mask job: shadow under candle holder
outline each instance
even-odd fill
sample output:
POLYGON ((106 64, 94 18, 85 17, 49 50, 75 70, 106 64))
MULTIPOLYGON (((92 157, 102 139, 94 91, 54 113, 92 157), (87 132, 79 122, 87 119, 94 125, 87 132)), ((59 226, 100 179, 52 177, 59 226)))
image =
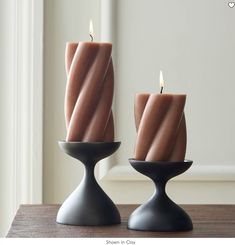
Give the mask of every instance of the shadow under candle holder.
POLYGON ((193 225, 191 219, 187 213, 180 207, 171 200, 166 194, 165 189, 167 181, 176 176, 184 172, 189 169, 193 162, 190 160, 185 160, 181 162, 165 162, 161 161, 155 162, 151 162, 141 161, 133 159, 128 159, 133 168, 142 174, 147 176, 154 182, 155 186, 155 191, 152 197, 144 204, 140 206, 133 212, 129 218, 128 223, 128 229, 138 230, 145 231, 185 231, 193 229, 193 225))
POLYGON ((67 154, 81 161, 85 167, 83 179, 79 185, 63 203, 58 212, 56 222, 62 224, 88 226, 95 226, 119 224, 121 221, 119 211, 113 202, 102 189, 97 182, 94 175, 94 170, 96 163, 100 160, 113 154, 120 146, 121 142, 73 142, 59 141, 60 148, 67 154))

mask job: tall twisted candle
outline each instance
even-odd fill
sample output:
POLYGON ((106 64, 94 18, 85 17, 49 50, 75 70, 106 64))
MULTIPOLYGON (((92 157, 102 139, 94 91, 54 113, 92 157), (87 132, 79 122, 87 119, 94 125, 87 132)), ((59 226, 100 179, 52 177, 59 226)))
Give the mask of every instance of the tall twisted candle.
POLYGON ((113 66, 111 56, 112 45, 108 43, 79 42, 81 43, 67 43, 66 48, 65 58, 67 78, 67 84, 65 98, 65 117, 67 132, 66 141, 100 142, 105 141, 109 142, 114 141, 114 127, 112 110, 111 109, 113 97, 114 81, 114 77, 113 66))
POLYGON ((135 148, 135 159, 147 161, 180 161, 184 160, 186 149, 186 128, 184 112, 184 107, 186 99, 186 95, 160 94, 137 94, 135 98, 135 121, 137 133, 137 138, 135 148))

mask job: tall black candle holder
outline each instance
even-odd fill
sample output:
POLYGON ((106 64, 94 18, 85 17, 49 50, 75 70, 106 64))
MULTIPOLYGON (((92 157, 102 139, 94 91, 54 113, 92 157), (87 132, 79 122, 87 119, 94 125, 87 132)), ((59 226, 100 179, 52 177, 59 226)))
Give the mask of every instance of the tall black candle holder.
POLYGON ((120 147, 120 142, 96 142, 92 143, 88 142, 71 142, 59 141, 59 145, 65 153, 81 161, 85 168, 83 179, 79 185, 64 202, 57 213, 57 223, 71 225, 94 226, 107 225, 120 224, 120 215, 116 206, 98 184, 94 175, 94 169, 97 162, 102 159, 114 153, 120 147))
POLYGON ((152 197, 144 204, 140 206, 133 212, 129 218, 128 223, 128 227, 129 229, 145 231, 185 231, 193 229, 193 225, 191 220, 188 214, 180 207, 171 200, 167 195, 165 189, 166 184, 168 180, 186 171, 191 166, 193 162, 190 160, 185 160, 181 162, 152 162, 140 161, 132 159, 128 159, 133 168, 142 174, 147 176, 154 182, 155 186, 155 191, 152 197))

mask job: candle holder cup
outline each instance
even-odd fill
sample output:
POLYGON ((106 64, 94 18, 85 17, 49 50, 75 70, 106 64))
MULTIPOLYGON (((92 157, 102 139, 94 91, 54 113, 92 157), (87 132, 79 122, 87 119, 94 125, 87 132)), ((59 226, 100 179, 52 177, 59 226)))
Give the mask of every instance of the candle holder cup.
POLYGON ((128 229, 147 231, 185 231, 193 229, 193 225, 191 220, 188 214, 180 207, 171 200, 167 195, 165 191, 165 187, 168 180, 186 171, 191 166, 193 162, 189 160, 185 160, 181 162, 152 162, 140 161, 133 159, 128 159, 133 168, 142 174, 147 176, 154 182, 155 186, 155 191, 152 197, 144 204, 140 206, 133 212, 129 218, 128 223, 128 229))
POLYGON ((104 225, 120 224, 120 215, 117 208, 113 202, 102 189, 97 182, 94 175, 94 169, 97 162, 102 159, 114 153, 120 147, 120 142, 96 142, 92 143, 88 142, 71 142, 59 141, 60 148, 67 154, 81 161, 85 168, 83 179, 79 185, 64 202, 57 213, 57 223, 71 225, 97 226, 104 225))

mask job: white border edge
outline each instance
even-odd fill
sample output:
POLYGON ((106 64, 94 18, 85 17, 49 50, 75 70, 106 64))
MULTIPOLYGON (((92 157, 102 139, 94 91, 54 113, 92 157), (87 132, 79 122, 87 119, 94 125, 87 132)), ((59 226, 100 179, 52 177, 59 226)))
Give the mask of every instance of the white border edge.
POLYGON ((21 203, 28 203, 35 204, 42 203, 42 180, 43 158, 42 146, 43 140, 43 24, 44 0, 25 0, 20 3, 16 0, 15 3, 14 50, 14 96, 13 100, 14 106, 14 164, 14 184, 13 191, 14 209, 16 210, 21 203))
MULTIPOLYGON (((235 166, 230 164, 224 165, 215 165, 201 164, 193 166, 188 170, 184 173, 172 179, 172 181, 185 181, 192 182, 205 181, 203 182, 212 181, 210 182, 216 181, 220 182, 229 181, 235 181, 235 166)), ((149 181, 148 178, 140 174, 131 167, 131 165, 116 165, 108 170, 105 174, 101 176, 100 180, 105 181, 149 181)))

